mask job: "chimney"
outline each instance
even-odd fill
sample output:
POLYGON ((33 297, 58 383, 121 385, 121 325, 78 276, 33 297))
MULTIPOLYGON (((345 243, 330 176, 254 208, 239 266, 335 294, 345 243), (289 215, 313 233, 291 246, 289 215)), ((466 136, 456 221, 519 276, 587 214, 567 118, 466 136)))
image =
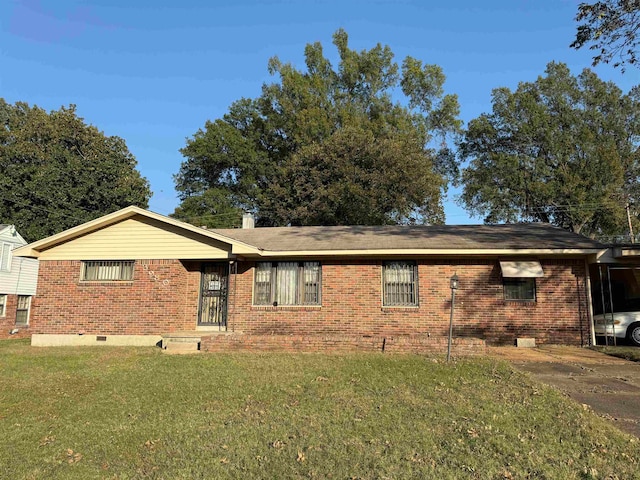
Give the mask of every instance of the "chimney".
POLYGON ((242 228, 245 229, 253 229, 255 226, 255 222, 254 217, 252 213, 244 213, 242 219, 242 228))

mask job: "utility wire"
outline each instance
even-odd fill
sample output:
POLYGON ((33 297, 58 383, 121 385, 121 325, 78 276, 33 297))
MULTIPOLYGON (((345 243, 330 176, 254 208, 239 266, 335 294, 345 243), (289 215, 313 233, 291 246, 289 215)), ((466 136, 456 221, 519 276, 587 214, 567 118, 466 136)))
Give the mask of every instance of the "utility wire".
MULTIPOLYGON (((11 203, 26 207, 33 210, 46 212, 50 214, 55 215, 62 217, 72 219, 81 222, 85 222, 87 219, 82 219, 57 211, 50 210, 43 207, 31 204, 26 203, 6 197, 1 200, 3 201, 7 201, 11 203)), ((92 213, 91 211, 84 209, 80 209, 88 213, 92 213)))
MULTIPOLYGON (((1 200, 25 207, 35 212, 43 212, 60 217, 71 219, 81 223, 87 222, 86 218, 84 219, 58 211, 51 210, 46 208, 5 197, 1 200)), ((189 220, 184 220, 188 223, 196 221, 199 219, 206 219, 224 217, 239 217, 240 213, 231 213, 217 214, 207 214, 196 216, 184 217, 189 220)), ((95 213, 95 211, 79 207, 77 208, 89 214, 95 213)))

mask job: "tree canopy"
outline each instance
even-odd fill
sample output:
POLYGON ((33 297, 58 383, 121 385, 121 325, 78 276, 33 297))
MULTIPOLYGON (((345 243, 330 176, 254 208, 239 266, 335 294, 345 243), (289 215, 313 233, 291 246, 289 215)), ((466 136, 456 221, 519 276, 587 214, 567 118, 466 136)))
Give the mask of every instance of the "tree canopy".
POLYGON ((455 157, 446 147, 445 139, 461 128, 457 96, 444 94, 445 76, 439 67, 408 57, 398 66, 388 45, 358 52, 349 48, 347 32, 339 29, 332 38, 340 59, 336 69, 325 56, 321 43, 308 44, 305 49, 306 71, 273 57, 268 64, 269 73, 279 78, 277 82, 263 85, 261 95, 253 99, 243 98, 233 103, 224 117, 206 123, 187 143, 181 151, 186 158, 175 178, 181 204, 174 213, 175 217, 203 225, 228 227, 243 209, 255 213, 259 225, 362 224, 380 224, 422 222, 440 223, 444 220, 441 196, 447 184, 445 176, 455 172, 455 157), (392 99, 402 92, 404 104, 392 99))
POLYGON ((461 156, 470 160, 462 175, 463 192, 460 200, 468 210, 485 217, 486 222, 544 221, 587 235, 619 234, 626 231, 625 205, 629 202, 637 204, 639 197, 638 184, 640 169, 637 146, 640 132, 640 92, 636 88, 626 95, 612 83, 601 80, 587 68, 577 77, 572 76, 567 66, 560 63, 549 63, 545 73, 534 82, 520 83, 514 93, 506 88, 494 89, 492 96, 493 113, 486 113, 471 121, 460 145, 461 156))
POLYGON ((106 136, 96 128, 86 124, 76 114, 74 105, 48 113, 40 108, 21 102, 11 105, 0 98, 0 209, 0 222, 15 224, 19 232, 29 241, 34 241, 132 204, 146 208, 150 193, 148 182, 136 171, 136 161, 121 138, 106 136))
POLYGON ((570 47, 579 49, 586 45, 595 52, 593 59, 593 67, 601 63, 613 63, 614 67, 621 67, 624 72, 625 64, 637 65, 638 31, 640 27, 640 0, 605 0, 592 3, 579 3, 576 21, 581 22, 577 27, 576 38, 570 47))

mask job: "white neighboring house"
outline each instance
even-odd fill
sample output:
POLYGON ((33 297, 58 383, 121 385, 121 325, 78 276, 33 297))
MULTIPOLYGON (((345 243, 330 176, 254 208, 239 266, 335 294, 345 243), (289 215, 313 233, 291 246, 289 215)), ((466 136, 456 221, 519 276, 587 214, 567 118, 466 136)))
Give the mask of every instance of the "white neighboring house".
POLYGON ((5 338, 10 335, 19 333, 28 327, 30 314, 32 297, 36 294, 38 271, 38 260, 12 256, 12 250, 27 244, 23 237, 17 232, 14 225, 0 224, 0 338, 5 338))

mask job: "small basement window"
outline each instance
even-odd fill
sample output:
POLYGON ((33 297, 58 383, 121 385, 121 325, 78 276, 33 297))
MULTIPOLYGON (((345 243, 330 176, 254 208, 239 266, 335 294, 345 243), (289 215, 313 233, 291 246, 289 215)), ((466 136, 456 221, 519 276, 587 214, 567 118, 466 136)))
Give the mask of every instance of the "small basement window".
POLYGON ((6 311, 7 295, 3 294, 0 294, 0 317, 4 317, 6 315, 6 311))
POLYGON ((86 281, 133 281, 134 260, 127 260, 125 261, 83 261, 82 265, 81 280, 86 281))

